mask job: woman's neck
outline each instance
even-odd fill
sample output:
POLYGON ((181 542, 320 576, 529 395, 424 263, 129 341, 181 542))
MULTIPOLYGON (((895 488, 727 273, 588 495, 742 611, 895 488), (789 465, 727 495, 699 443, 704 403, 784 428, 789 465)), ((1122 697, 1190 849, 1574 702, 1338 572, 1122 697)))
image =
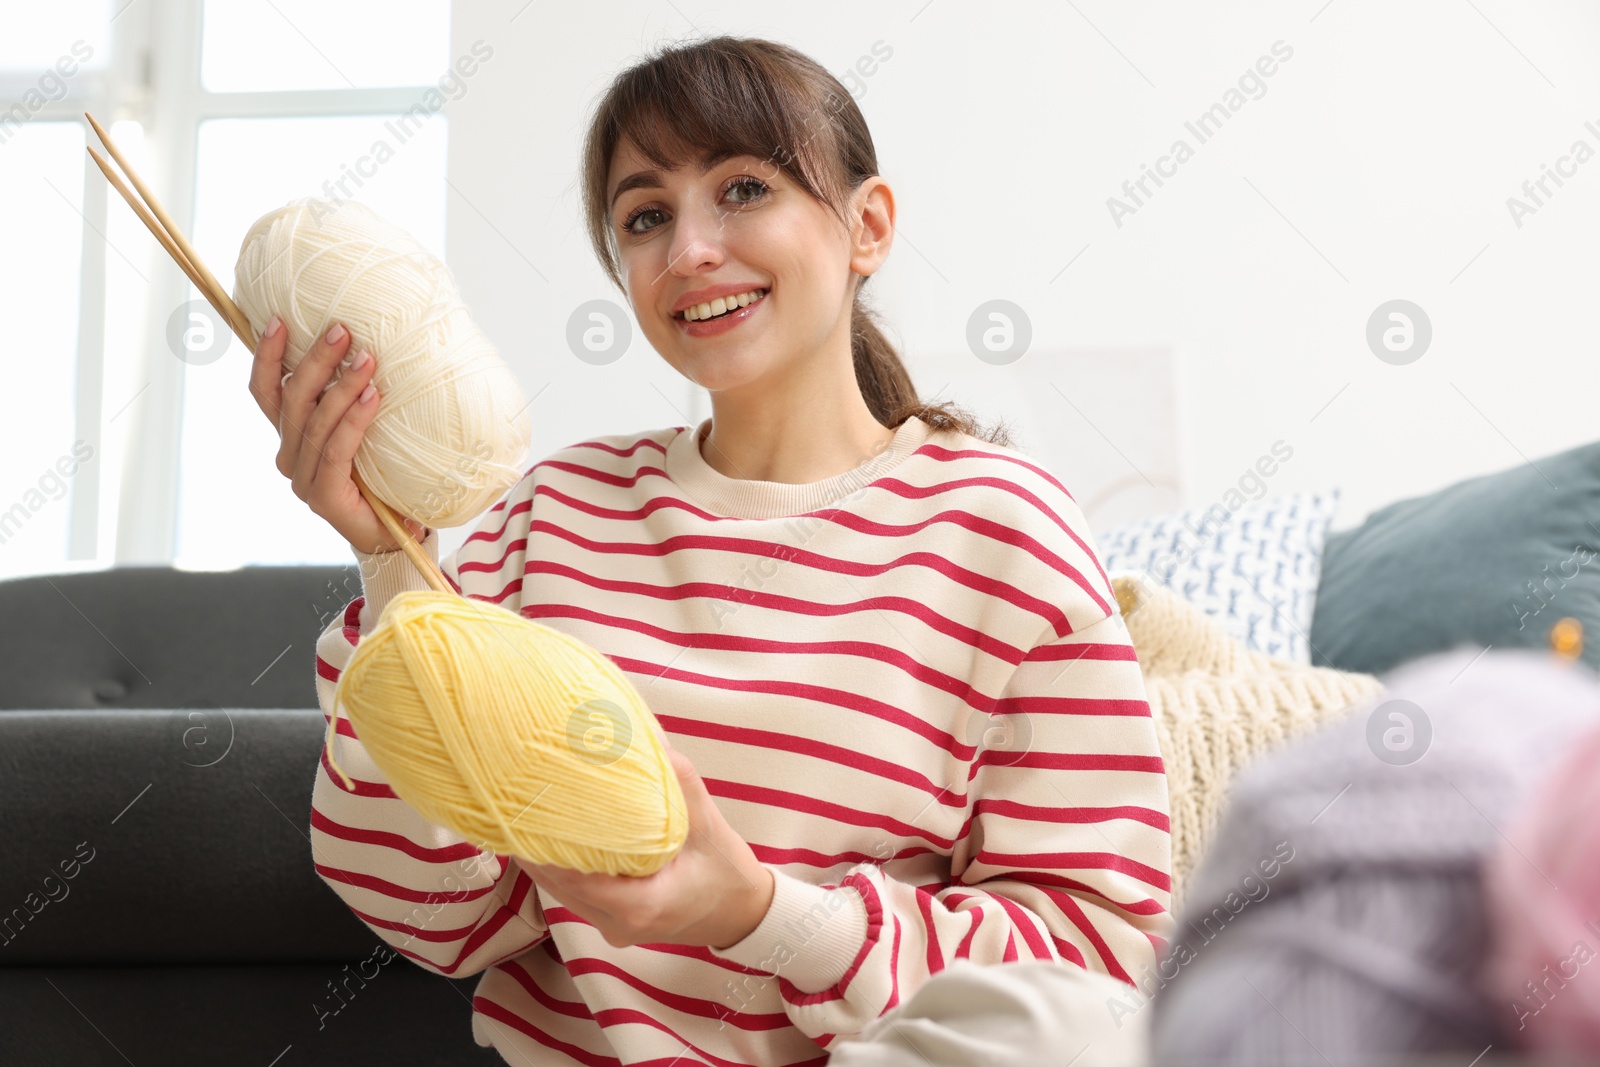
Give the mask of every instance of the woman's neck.
POLYGON ((701 455, 710 467, 729 478, 799 484, 819 481, 842 474, 868 461, 892 441, 896 431, 877 422, 852 380, 850 384, 852 396, 831 401, 784 405, 781 411, 752 411, 746 406, 714 399, 712 421, 708 434, 699 441, 701 455))

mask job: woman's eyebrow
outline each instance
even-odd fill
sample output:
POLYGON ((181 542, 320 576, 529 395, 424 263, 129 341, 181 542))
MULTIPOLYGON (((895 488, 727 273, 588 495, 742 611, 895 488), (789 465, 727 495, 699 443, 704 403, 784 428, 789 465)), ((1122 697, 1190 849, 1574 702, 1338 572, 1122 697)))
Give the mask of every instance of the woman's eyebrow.
MULTIPOLYGON (((625 192, 635 189, 657 189, 665 187, 660 170, 648 169, 633 173, 620 181, 611 198, 610 205, 613 209, 617 199, 625 192)), ((702 176, 717 165, 738 154, 732 150, 725 149, 705 154, 697 167, 702 176)))

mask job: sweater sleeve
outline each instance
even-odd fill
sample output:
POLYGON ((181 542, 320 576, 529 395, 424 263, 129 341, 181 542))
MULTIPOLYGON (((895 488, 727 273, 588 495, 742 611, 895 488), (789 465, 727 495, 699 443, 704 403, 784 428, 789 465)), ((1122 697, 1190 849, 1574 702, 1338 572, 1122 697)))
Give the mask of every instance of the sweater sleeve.
MULTIPOLYGON (((530 949, 549 934, 533 883, 514 860, 480 848, 454 832, 426 820, 392 791, 384 774, 366 753, 347 716, 339 715, 335 757, 354 783, 347 789, 322 752, 313 787, 310 835, 316 872, 365 925, 396 950, 429 971, 454 978, 469 976, 530 949)), ((316 687, 325 722, 334 715, 334 687, 361 639, 375 626, 384 606, 401 590, 429 588, 427 581, 402 550, 373 554, 356 551, 364 589, 318 637, 316 687)), ((441 568, 451 585, 461 590, 457 556, 451 556, 441 568)), ((431 560, 438 561, 438 530, 430 530, 422 545, 431 560)), ((504 514, 489 512, 479 530, 504 525, 504 514)))
POLYGON ((1014 670, 987 724, 969 771, 968 817, 952 848, 950 884, 940 887, 914 886, 890 877, 875 863, 856 864, 835 884, 815 886, 775 870, 775 898, 764 920, 746 939, 714 953, 739 964, 775 973, 790 1020, 824 1048, 859 1033, 868 1023, 912 995, 929 977, 960 958, 983 964, 1035 959, 1067 964, 1127 982, 1156 963, 1170 933, 1170 846, 1167 783, 1142 676, 1123 617, 1115 611, 1094 624, 1034 646, 1014 670))

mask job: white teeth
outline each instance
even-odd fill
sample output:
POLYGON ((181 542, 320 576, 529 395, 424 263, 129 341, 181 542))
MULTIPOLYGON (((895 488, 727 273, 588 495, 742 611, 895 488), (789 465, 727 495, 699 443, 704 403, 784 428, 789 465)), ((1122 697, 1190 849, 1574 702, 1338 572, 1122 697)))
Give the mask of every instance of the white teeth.
POLYGON ((687 321, 696 321, 720 315, 736 308, 742 308, 763 297, 766 290, 756 289, 728 297, 720 297, 708 302, 692 306, 684 311, 683 316, 687 321))

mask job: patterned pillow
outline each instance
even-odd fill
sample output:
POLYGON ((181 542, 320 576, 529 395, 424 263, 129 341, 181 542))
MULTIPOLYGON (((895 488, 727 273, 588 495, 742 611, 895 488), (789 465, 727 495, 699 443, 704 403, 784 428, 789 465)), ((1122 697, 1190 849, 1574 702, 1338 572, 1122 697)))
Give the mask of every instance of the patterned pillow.
POLYGON ((1336 486, 1328 491, 1286 495, 1249 502, 1231 512, 1220 503, 1205 511, 1191 510, 1151 517, 1118 527, 1097 538, 1106 572, 1143 572, 1202 609, 1249 649, 1298 663, 1310 663, 1309 635, 1327 530, 1341 494, 1336 486))

